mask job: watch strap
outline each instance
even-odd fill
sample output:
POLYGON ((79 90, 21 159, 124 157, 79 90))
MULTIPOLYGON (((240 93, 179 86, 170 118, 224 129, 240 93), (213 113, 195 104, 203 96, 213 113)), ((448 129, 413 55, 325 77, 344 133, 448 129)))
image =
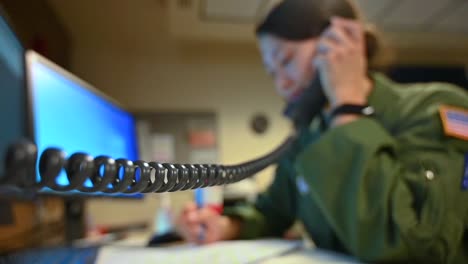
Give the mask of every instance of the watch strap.
POLYGON ((333 110, 330 117, 333 119, 334 118, 339 115, 346 114, 352 114, 371 117, 375 115, 375 110, 372 106, 366 105, 365 105, 344 104, 343 104, 333 110))

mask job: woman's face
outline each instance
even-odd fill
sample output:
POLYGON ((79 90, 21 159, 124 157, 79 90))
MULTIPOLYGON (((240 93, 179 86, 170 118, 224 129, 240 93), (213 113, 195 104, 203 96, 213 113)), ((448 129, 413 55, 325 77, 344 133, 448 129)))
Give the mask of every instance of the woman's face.
POLYGON ((259 36, 259 45, 265 67, 274 80, 278 94, 288 102, 295 100, 310 83, 315 76, 315 69, 312 63, 314 55, 316 54, 317 38, 301 41, 290 41, 279 38, 269 34, 263 34, 259 36))

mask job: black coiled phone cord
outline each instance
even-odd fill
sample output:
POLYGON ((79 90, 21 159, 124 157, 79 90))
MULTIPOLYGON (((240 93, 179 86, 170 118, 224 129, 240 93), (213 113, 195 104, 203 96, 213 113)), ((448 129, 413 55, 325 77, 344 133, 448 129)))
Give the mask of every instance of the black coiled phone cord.
POLYGON ((295 137, 291 136, 273 151, 262 157, 243 163, 228 166, 211 164, 176 164, 126 160, 128 159, 115 159, 105 156, 99 156, 94 158, 85 153, 74 153, 67 160, 65 152, 59 149, 53 148, 46 149, 37 160, 37 148, 33 143, 26 141, 17 142, 8 149, 6 160, 6 176, 0 180, 0 184, 12 185, 16 187, 32 190, 39 190, 46 187, 59 192, 65 192, 74 190, 85 193, 124 193, 128 194, 141 193, 153 193, 172 192, 235 183, 252 176, 267 167, 277 162, 294 144, 295 137), (64 170, 70 183, 66 185, 57 183, 57 177, 64 170), (89 179, 92 185, 86 183, 89 179), (35 179, 38 174, 40 179, 35 179))

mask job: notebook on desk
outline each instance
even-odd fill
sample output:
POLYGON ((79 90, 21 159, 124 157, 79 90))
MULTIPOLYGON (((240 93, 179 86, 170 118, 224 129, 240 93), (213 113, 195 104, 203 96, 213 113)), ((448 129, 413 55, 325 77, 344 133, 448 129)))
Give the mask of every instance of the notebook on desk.
POLYGON ((129 247, 115 246, 101 247, 95 264, 103 264, 138 263, 145 264, 162 263, 166 264, 177 263, 207 263, 211 264, 226 263, 258 263, 265 260, 289 253, 301 248, 302 243, 299 241, 288 241, 276 239, 269 239, 265 240, 254 240, 224 241, 204 246, 190 245, 190 244, 172 247, 162 248, 129 247))

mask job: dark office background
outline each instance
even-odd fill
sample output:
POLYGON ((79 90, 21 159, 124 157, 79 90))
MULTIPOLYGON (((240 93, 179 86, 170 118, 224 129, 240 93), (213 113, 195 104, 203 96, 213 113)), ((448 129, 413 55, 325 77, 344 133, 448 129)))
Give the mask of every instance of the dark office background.
POLYGON ((388 71, 388 75, 394 80, 398 82, 406 83, 417 82, 445 82, 454 84, 462 87, 468 90, 468 70, 464 67, 438 67, 416 66, 403 66, 399 67, 394 67, 388 71))

